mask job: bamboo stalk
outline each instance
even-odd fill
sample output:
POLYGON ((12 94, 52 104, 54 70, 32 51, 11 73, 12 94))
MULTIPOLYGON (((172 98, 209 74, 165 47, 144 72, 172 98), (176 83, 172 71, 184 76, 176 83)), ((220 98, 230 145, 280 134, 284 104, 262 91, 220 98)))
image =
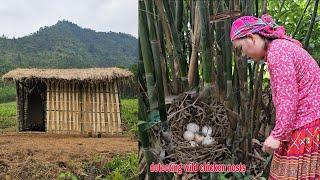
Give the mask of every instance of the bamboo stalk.
POLYGON ((80 114, 79 99, 79 87, 77 83, 78 82, 74 82, 74 86, 75 102, 75 110, 76 110, 75 114, 76 118, 75 119, 76 129, 79 129, 79 124, 84 123, 80 121, 80 114))
POLYGON ((242 133, 241 133, 243 137, 242 150, 243 150, 242 159, 243 162, 248 162, 248 143, 249 143, 247 138, 248 138, 247 134, 248 130, 248 112, 247 110, 249 106, 248 92, 247 91, 248 87, 247 82, 247 68, 246 70, 247 65, 247 61, 243 60, 244 59, 239 59, 238 64, 238 71, 240 86, 240 104, 241 124, 240 124, 242 127, 242 133))
POLYGON ((61 102, 61 107, 59 108, 61 108, 62 124, 62 133, 65 134, 66 134, 67 130, 67 125, 65 117, 65 84, 63 81, 61 84, 61 99, 60 104, 61 102))
MULTIPOLYGON (((143 20, 143 15, 141 11, 144 9, 144 5, 143 1, 140 0, 139 3, 139 48, 139 53, 138 72, 139 91, 140 91, 138 98, 139 106, 138 114, 138 118, 141 120, 147 121, 147 117, 146 113, 147 105, 143 103, 143 96, 141 95, 145 93, 142 89, 146 90, 146 84, 143 77, 144 71, 146 69, 144 66, 144 62, 142 53, 141 38, 145 38, 146 34, 142 34, 144 33, 142 32, 146 30, 141 30, 141 28, 145 29, 144 22, 141 22, 140 20, 143 20)), ((150 167, 151 163, 154 161, 154 157, 152 153, 146 150, 148 150, 150 146, 148 130, 142 130, 141 124, 139 127, 138 125, 139 138, 141 142, 141 146, 143 151, 143 154, 145 158, 141 158, 141 159, 145 159, 147 167, 150 167)), ((146 171, 146 176, 150 179, 155 179, 156 175, 155 174, 150 172, 150 168, 145 168, 146 169, 141 169, 146 171)), ((159 8, 164 7, 157 4, 159 8)), ((144 44, 147 40, 143 40, 144 44)), ((156 3, 160 2, 157 0, 156 3)), ((140 164, 144 162, 139 162, 140 164)), ((145 43, 143 47, 146 45, 145 43)), ((144 101, 145 103, 147 100, 144 101)), ((140 150, 140 145, 139 148, 140 150)))
POLYGON ((52 126, 51 111, 51 105, 50 107, 51 99, 51 85, 49 80, 46 84, 47 88, 47 94, 46 98, 47 96, 46 104, 47 102, 46 107, 46 111, 47 115, 46 122, 46 132, 49 132, 49 134, 52 130, 52 126))
POLYGON ((54 80, 51 85, 52 95, 52 120, 53 128, 52 133, 58 133, 56 132, 57 128, 57 123, 56 108, 56 83, 54 80))
POLYGON ((95 98, 95 106, 96 114, 95 112, 96 122, 96 131, 94 133, 96 136, 97 134, 100 130, 100 122, 99 107, 99 96, 98 92, 99 94, 98 90, 99 91, 98 87, 98 83, 96 83, 94 84, 95 98))
POLYGON ((60 134, 61 132, 61 118, 60 114, 61 116, 60 109, 61 105, 60 104, 60 82, 58 82, 56 86, 56 92, 57 94, 56 99, 57 97, 56 102, 56 111, 57 115, 56 113, 57 117, 57 133, 60 134))
POLYGON ((234 0, 234 10, 236 11, 240 11, 240 0, 234 0))
POLYGON ((60 123, 59 121, 60 125, 60 133, 63 134, 64 134, 64 130, 65 126, 64 124, 63 109, 63 82, 60 82, 59 91, 60 98, 59 99, 59 109, 60 123))
POLYGON ((204 88, 210 88, 211 90, 212 70, 212 51, 211 47, 212 47, 210 38, 208 17, 208 6, 207 1, 197 1, 197 4, 199 8, 200 19, 201 37, 200 42, 202 54, 203 73, 203 77, 204 83, 205 83, 204 88))
POLYGON ((176 58, 178 63, 177 66, 179 69, 179 73, 182 83, 182 89, 186 89, 184 88, 187 87, 187 62, 184 58, 182 53, 183 53, 181 42, 179 40, 178 31, 176 27, 174 26, 174 22, 173 18, 172 13, 169 6, 168 0, 158 0, 162 2, 165 12, 169 25, 169 26, 171 29, 173 39, 173 43, 174 57, 176 58))
POLYGON ((92 121, 93 125, 93 129, 92 134, 93 134, 97 132, 97 120, 98 122, 97 113, 97 100, 95 84, 93 84, 92 87, 92 95, 93 111, 92 109, 93 113, 93 123, 92 121))
POLYGON ((139 15, 139 37, 141 48, 143 59, 145 71, 146 80, 148 85, 148 95, 150 103, 150 109, 152 110, 156 109, 158 105, 157 103, 156 90, 154 87, 155 86, 155 82, 153 76, 153 72, 154 68, 153 67, 153 63, 152 58, 153 60, 152 52, 148 35, 148 31, 147 26, 145 14, 143 10, 145 10, 144 6, 144 2, 140 0, 139 3, 139 10, 140 8, 139 15))
POLYGON ((258 17, 259 15, 259 0, 255 0, 255 8, 256 12, 255 10, 255 16, 258 17))
POLYGON ((92 111, 93 111, 92 108, 92 95, 91 84, 87 86, 88 90, 88 116, 89 116, 88 120, 84 122, 84 127, 86 128, 84 128, 86 132, 91 132, 92 130, 93 121, 92 118, 93 120, 92 111))
POLYGON ((196 5, 194 14, 195 18, 193 26, 192 39, 192 51, 190 59, 188 75, 188 80, 189 88, 193 88, 193 87, 197 86, 196 80, 198 76, 198 53, 199 49, 200 37, 199 13, 199 9, 198 5, 196 5))
POLYGON ((68 115, 68 87, 67 89, 68 85, 67 82, 64 82, 64 104, 63 102, 64 108, 64 117, 66 124, 66 130, 65 134, 69 134, 70 132, 69 126, 68 115))
POLYGON ((101 104, 102 102, 100 94, 101 96, 100 83, 101 82, 97 83, 97 92, 98 92, 97 94, 99 102, 98 104, 98 108, 99 114, 98 113, 99 119, 99 128, 98 133, 101 133, 102 131, 102 110, 101 108, 102 104, 101 104))
MULTIPOLYGON (((159 46, 160 58, 161 70, 162 74, 163 84, 165 97, 170 95, 169 94, 168 83, 169 79, 168 74, 166 63, 167 62, 166 58, 164 42, 163 28, 161 22, 160 18, 157 18, 157 24, 156 28, 157 34, 157 39, 159 40, 160 48, 159 46)), ((158 15, 158 12, 157 13, 158 15)))
POLYGON ((78 86, 79 92, 78 90, 79 94, 79 117, 80 115, 79 119, 78 128, 82 129, 81 130, 82 132, 83 127, 82 125, 84 121, 83 101, 84 101, 83 97, 84 91, 83 92, 84 86, 84 84, 83 83, 79 83, 78 86))
MULTIPOLYGON (((162 75, 162 70, 160 60, 160 53, 159 48, 160 50, 160 44, 158 40, 157 39, 155 27, 155 23, 153 17, 148 14, 147 15, 148 23, 150 39, 151 48, 153 57, 153 61, 155 69, 156 84, 158 95, 158 106, 160 114, 161 121, 166 121, 167 115, 166 116, 165 102, 164 91, 162 75)), ((145 1, 146 3, 147 11, 151 11, 152 6, 151 5, 150 1, 145 1)))
POLYGON ((254 99, 257 99, 253 105, 254 108, 256 106, 254 114, 252 116, 253 121, 255 122, 253 130, 253 136, 256 137, 258 136, 260 125, 259 117, 260 117, 262 94, 263 75, 264 71, 264 64, 262 64, 260 68, 259 74, 258 74, 256 86, 255 90, 254 99))
POLYGON ((112 133, 111 134, 113 133, 112 126, 111 113, 111 109, 110 100, 111 102, 110 93, 110 87, 109 89, 110 83, 107 83, 105 87, 106 89, 107 94, 106 92, 107 101, 106 102, 107 106, 108 126, 108 133, 112 133))
POLYGON ((113 133, 116 134, 117 134, 116 116, 115 107, 115 94, 114 89, 113 82, 110 83, 111 99, 111 109, 112 123, 113 127, 112 125, 113 133))
POLYGON ((117 121, 118 129, 117 127, 118 131, 118 134, 122 133, 121 124, 120 109, 119 93, 118 90, 116 82, 114 84, 115 91, 115 95, 116 111, 117 119, 118 123, 117 121))
POLYGON ((105 119, 106 121, 105 114, 105 101, 104 96, 105 92, 104 91, 104 86, 102 81, 100 84, 100 95, 101 103, 100 105, 101 109, 100 113, 101 111, 101 122, 102 130, 101 128, 102 133, 106 133, 106 123, 105 119))
POLYGON ((98 103, 97 103, 98 119, 98 132, 96 133, 101 133, 102 126, 101 123, 101 105, 100 90, 100 83, 97 83, 96 85, 97 93, 97 97, 98 103))
POLYGON ((71 85, 69 81, 67 84, 67 113, 68 121, 70 125, 70 133, 73 134, 75 133, 75 129, 73 127, 73 122, 71 116, 72 111, 71 104, 72 100, 71 99, 71 85))
POLYGON ((179 85, 178 78, 178 71, 174 65, 175 64, 177 64, 175 57, 174 59, 173 51, 172 34, 170 26, 169 28, 168 20, 164 13, 164 9, 163 4, 161 0, 156 0, 155 2, 158 9, 157 13, 158 11, 160 18, 160 19, 162 26, 164 29, 165 35, 166 47, 168 55, 168 60, 169 72, 172 79, 173 94, 177 94, 179 91, 179 90, 178 83, 179 85))
POLYGON ((87 83, 84 88, 84 106, 83 106, 85 114, 84 117, 82 124, 81 122, 80 130, 82 134, 84 134, 89 131, 88 130, 89 126, 86 124, 89 124, 90 120, 90 99, 89 86, 87 83))
POLYGON ((306 11, 310 4, 311 0, 308 0, 307 4, 306 5, 302 14, 299 19, 296 27, 292 35, 293 38, 295 38, 296 34, 297 34, 301 24, 303 18, 306 12, 306 11))
POLYGON ((67 107, 68 109, 67 100, 67 84, 68 83, 64 82, 64 104, 63 102, 64 110, 64 120, 66 125, 65 129, 66 129, 65 133, 68 134, 70 133, 70 130, 68 118, 68 111, 67 107))
POLYGON ((306 49, 308 49, 309 45, 309 41, 311 37, 311 32, 312 34, 313 27, 315 23, 315 19, 317 15, 318 6, 319 4, 319 0, 315 0, 313 13, 312 14, 310 25, 305 38, 304 40, 303 47, 306 49))
MULTIPOLYGON (((233 107, 232 106, 231 104, 232 102, 231 98, 232 88, 232 54, 231 50, 232 48, 232 44, 230 40, 230 38, 226 38, 224 42, 225 42, 225 51, 224 49, 225 54, 226 72, 225 71, 226 75, 226 98, 227 96, 226 102, 229 108, 233 107)), ((231 22, 229 18, 228 20, 226 20, 224 25, 225 31, 225 37, 229 37, 231 26, 231 22)))
POLYGON ((52 129, 51 127, 51 133, 54 133, 56 128, 55 125, 55 115, 54 117, 55 111, 55 103, 54 105, 55 101, 54 97, 55 95, 54 88, 55 86, 54 81, 49 82, 50 84, 50 100, 49 98, 50 102, 50 117, 52 129))
POLYGON ((108 116, 107 111, 108 113, 107 102, 107 96, 106 87, 106 83, 102 83, 103 97, 104 114, 104 125, 105 129, 104 131, 105 133, 109 133, 108 124, 108 116))
POLYGON ((77 131, 79 130, 75 127, 76 125, 76 119, 75 114, 76 110, 75 105, 76 105, 75 100, 76 102, 75 98, 74 83, 72 82, 70 82, 71 95, 72 103, 71 107, 72 111, 71 115, 74 126, 74 129, 76 129, 77 131))
POLYGON ((263 14, 267 14, 268 13, 267 10, 267 0, 263 0, 262 13, 263 14))

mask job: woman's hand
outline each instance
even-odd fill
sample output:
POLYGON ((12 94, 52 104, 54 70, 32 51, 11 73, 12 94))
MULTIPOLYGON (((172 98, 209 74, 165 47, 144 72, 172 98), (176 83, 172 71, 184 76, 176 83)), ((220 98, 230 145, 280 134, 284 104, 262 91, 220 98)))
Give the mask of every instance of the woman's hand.
POLYGON ((276 139, 275 139, 271 136, 269 136, 265 141, 263 144, 262 150, 265 152, 270 153, 270 154, 274 152, 273 151, 277 150, 278 149, 280 145, 280 141, 276 139))

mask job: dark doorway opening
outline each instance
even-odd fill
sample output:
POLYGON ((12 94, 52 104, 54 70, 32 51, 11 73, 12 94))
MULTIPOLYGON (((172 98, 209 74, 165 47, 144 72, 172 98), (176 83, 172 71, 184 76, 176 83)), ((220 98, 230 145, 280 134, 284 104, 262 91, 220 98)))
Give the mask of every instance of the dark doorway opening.
POLYGON ((32 83, 28 83, 25 87, 27 88, 23 88, 28 92, 26 92, 25 107, 25 112, 24 116, 26 117, 25 121, 22 125, 21 131, 36 131, 45 132, 45 120, 46 110, 45 112, 46 106, 46 86, 44 83, 40 82, 34 82, 32 83))

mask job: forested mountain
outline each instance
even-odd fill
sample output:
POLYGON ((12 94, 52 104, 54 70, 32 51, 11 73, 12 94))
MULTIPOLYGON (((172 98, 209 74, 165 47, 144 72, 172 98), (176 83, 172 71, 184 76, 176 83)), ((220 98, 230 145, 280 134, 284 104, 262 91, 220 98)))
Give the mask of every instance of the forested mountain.
POLYGON ((3 36, 0 39, 0 74, 17 67, 21 67, 30 68, 34 67, 43 68, 75 68, 98 67, 104 67, 117 66, 128 67, 137 63, 138 53, 138 43, 136 38, 128 34, 111 32, 97 32, 93 30, 81 27, 71 22, 63 20, 58 22, 54 26, 40 28, 38 31, 27 36, 15 39, 16 38, 10 39, 3 36))

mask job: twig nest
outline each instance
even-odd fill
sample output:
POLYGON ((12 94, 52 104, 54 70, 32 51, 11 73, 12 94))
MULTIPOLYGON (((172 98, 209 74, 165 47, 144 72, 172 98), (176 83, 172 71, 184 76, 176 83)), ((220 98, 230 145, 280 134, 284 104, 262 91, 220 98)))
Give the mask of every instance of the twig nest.
POLYGON ((190 143, 191 147, 195 147, 199 145, 194 141, 190 141, 190 143))
POLYGON ((213 144, 214 140, 212 137, 208 136, 206 136, 203 141, 202 144, 203 145, 209 145, 213 144))
POLYGON ((199 144, 201 144, 204 139, 204 136, 197 134, 195 134, 194 139, 195 142, 199 144))
POLYGON ((202 134, 205 136, 211 136, 212 134, 212 128, 209 126, 203 126, 202 129, 202 134))
POLYGON ((192 132, 195 133, 199 132, 199 128, 200 129, 198 125, 195 123, 188 123, 187 126, 187 130, 192 132))
POLYGON ((194 134, 193 132, 189 131, 185 131, 183 135, 183 138, 188 141, 192 141, 193 140, 195 135, 194 134))

